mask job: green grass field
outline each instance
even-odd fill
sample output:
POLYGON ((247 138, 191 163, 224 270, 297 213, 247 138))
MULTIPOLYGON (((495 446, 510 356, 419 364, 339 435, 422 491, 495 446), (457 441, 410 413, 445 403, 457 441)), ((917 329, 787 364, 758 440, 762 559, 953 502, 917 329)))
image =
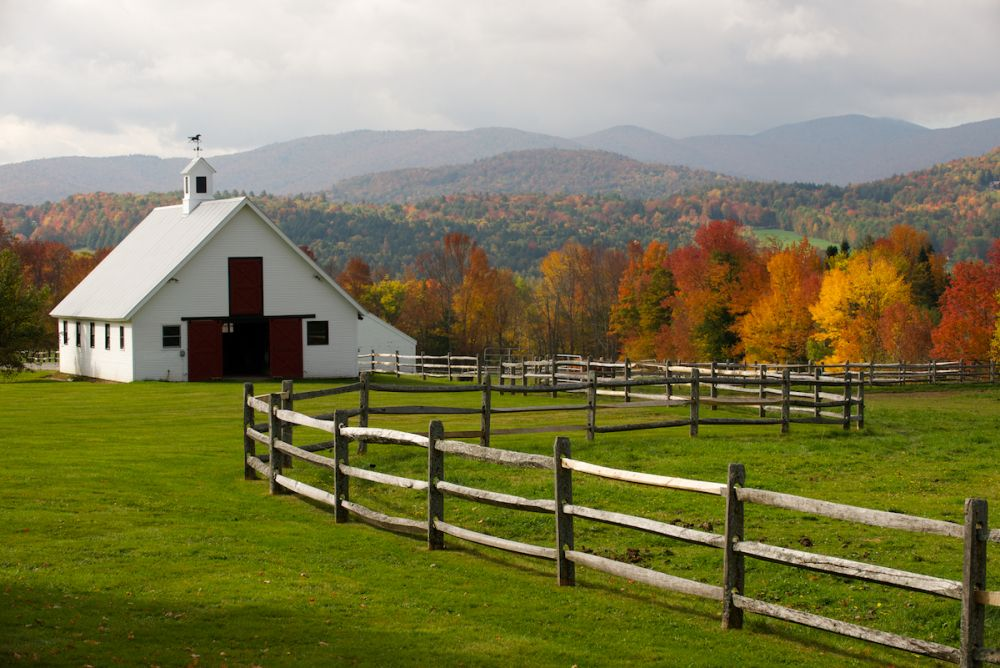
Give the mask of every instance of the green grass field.
MULTIPOLYGON (((773 241, 782 247, 786 247, 795 245, 801 242, 803 235, 797 232, 776 228, 751 228, 753 235, 760 242, 765 244, 773 241)), ((810 237, 809 241, 812 246, 820 250, 826 250, 830 245, 839 246, 839 242, 835 242, 830 240, 810 237)))
MULTIPOLYGON (((833 666, 932 665, 926 659, 751 615, 742 631, 721 631, 719 604, 654 589, 579 567, 577 588, 558 588, 551 564, 447 539, 448 550, 428 552, 423 541, 352 522, 336 526, 330 511, 293 496, 269 497, 265 481, 243 481, 239 383, 176 384, 56 382, 34 373, 0 385, 6 458, 0 470, 0 663, 19 665, 299 666, 312 665, 600 666, 646 664, 670 666, 833 666)), ((1000 509, 1000 473, 994 460, 1000 424, 1000 387, 969 386, 868 394, 866 431, 793 424, 790 435, 778 436, 777 427, 703 427, 695 440, 682 429, 599 436, 592 444, 573 434, 574 457, 610 466, 722 482, 729 462, 744 462, 750 486, 961 522, 964 498, 978 495, 1000 509)), ((958 602, 748 561, 748 595, 886 630, 958 645, 958 602)), ((960 541, 872 529, 752 506, 746 514, 747 537, 954 579, 961 577, 960 541)), ((721 581, 721 552, 577 520, 577 547, 714 584, 721 581)), ((720 499, 667 490, 643 489, 577 477, 576 503, 722 531, 724 512, 720 499)), ((504 510, 448 498, 447 521, 508 538, 552 546, 552 517, 504 510)), ((525 496, 551 498, 551 472, 505 469, 449 457, 446 476, 456 482, 525 496)), ((423 512, 423 494, 352 481, 352 499, 380 511, 419 518, 423 512)), ((421 478, 427 452, 415 447, 372 445, 367 456, 352 455, 352 464, 421 478)), ((553 435, 495 438, 497 446, 550 454, 553 435)), ((442 396, 373 394, 374 405, 440 403, 442 396)), ((577 413, 509 418, 498 425, 581 421, 577 413)), ((289 475, 330 488, 329 476, 298 462, 289 475)), ((353 403, 347 395, 296 407, 315 414, 353 403)), ((371 424, 426 431, 427 418, 379 421, 371 424)), ((1000 616, 992 608, 987 623, 987 644, 1000 645, 1000 616)), ((1000 589, 1000 564, 991 548, 990 589, 1000 589)), ((476 395, 448 395, 450 405, 479 405, 476 395)), ((474 420, 444 420, 448 429, 471 428, 474 420)), ((320 436, 296 430, 297 444, 320 436)), ((535 404, 541 399, 513 397, 501 401, 535 404)), ((297 389, 327 387, 327 383, 297 383, 297 389)), ((267 382, 257 392, 278 390, 267 382)))

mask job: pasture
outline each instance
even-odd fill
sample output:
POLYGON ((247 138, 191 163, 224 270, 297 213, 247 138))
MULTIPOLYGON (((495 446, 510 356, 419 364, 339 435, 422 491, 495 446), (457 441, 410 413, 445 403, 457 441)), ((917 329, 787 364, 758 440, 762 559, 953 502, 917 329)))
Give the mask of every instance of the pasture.
MULTIPOLYGON (((37 372, 0 385, 6 458, 0 470, 0 629, 0 662, 30 665, 467 665, 676 665, 819 666, 932 665, 928 660, 748 614, 743 631, 721 631, 719 605, 579 568, 575 588, 559 588, 550 564, 450 540, 445 551, 427 552, 424 541, 380 531, 360 523, 334 525, 332 513, 291 496, 268 496, 267 483, 243 481, 240 383, 122 385, 50 381, 37 372)), ((682 429, 604 435, 592 444, 574 436, 573 455, 609 466, 722 482, 729 462, 744 463, 749 485, 819 498, 961 522, 965 497, 985 497, 993 508, 993 526, 1000 526, 1000 474, 994 460, 1000 424, 1000 387, 966 386, 867 394, 867 429, 849 432, 799 424, 788 434, 743 427, 706 426, 695 440, 682 429)), ((748 567, 747 586, 756 597, 953 645, 958 637, 958 603, 756 563, 748 567)), ((790 547, 814 545, 826 552, 950 578, 961 576, 961 543, 762 511, 746 518, 747 532, 790 547)), ((708 581, 718 577, 721 554, 613 527, 579 525, 576 548, 708 581)), ((689 526, 719 525, 725 517, 719 501, 660 490, 639 493, 615 483, 600 481, 578 490, 579 496, 689 526)), ((551 520, 463 502, 448 502, 448 520, 526 542, 550 542, 551 520)), ((545 496, 552 485, 550 472, 497 470, 471 463, 448 470, 449 478, 528 496, 545 496)), ((416 477, 426 465, 425 451, 373 444, 366 455, 352 454, 352 465, 416 477)), ((392 514, 421 516, 421 495, 357 484, 351 497, 392 514)), ((553 434, 496 438, 499 447, 551 454, 553 434)), ((987 645, 1000 645, 1000 617, 993 608, 987 620, 987 645)), ((426 418, 398 418, 386 426, 424 432, 426 418)), ((293 475, 329 486, 323 475, 296 463, 293 475)), ((992 548, 989 589, 1000 589, 997 549, 992 548)), ((295 408, 319 412, 341 406, 333 399, 295 408)), ((458 406, 477 403, 475 395, 448 395, 458 406)), ((263 383, 255 392, 278 391, 278 383, 263 383)), ((557 417, 518 417, 520 425, 557 417)), ((444 416, 447 429, 469 426, 444 416)), ((298 382, 297 391, 330 384, 298 382)), ((509 400, 538 403, 538 396, 509 400)))

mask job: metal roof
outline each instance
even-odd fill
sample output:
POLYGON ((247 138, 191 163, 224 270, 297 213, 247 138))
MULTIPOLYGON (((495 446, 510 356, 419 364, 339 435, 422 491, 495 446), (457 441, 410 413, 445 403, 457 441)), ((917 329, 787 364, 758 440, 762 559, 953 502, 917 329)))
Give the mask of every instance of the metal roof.
POLYGON ((189 214, 183 215, 181 204, 156 208, 68 295, 49 314, 54 317, 83 318, 117 321, 130 320, 142 305, 188 261, 236 212, 250 202, 244 197, 230 199, 205 201, 189 214))

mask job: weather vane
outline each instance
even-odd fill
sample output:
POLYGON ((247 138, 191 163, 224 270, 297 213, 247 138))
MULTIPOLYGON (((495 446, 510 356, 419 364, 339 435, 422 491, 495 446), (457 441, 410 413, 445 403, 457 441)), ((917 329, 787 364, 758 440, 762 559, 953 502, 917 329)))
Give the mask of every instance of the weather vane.
POLYGON ((201 150, 200 144, 201 140, 201 133, 188 137, 188 142, 194 142, 195 146, 194 150, 196 154, 199 154, 201 150))

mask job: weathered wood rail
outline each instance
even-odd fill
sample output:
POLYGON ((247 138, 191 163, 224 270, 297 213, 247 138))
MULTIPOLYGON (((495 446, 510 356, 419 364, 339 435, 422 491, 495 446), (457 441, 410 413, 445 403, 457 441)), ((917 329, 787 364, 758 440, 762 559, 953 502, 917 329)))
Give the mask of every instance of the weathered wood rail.
MULTIPOLYGON (((662 375, 601 378, 593 370, 586 380, 559 380, 556 385, 494 386, 491 375, 484 376, 481 384, 402 384, 374 381, 371 374, 363 373, 359 382, 335 388, 296 392, 291 381, 284 381, 280 398, 284 409, 290 409, 295 402, 357 392, 359 407, 341 410, 343 420, 357 416, 359 426, 366 427, 372 415, 479 416, 479 429, 448 432, 449 438, 478 438, 481 446, 490 446, 492 436, 519 434, 585 432, 589 441, 599 434, 642 430, 687 427, 691 436, 697 436, 701 425, 773 425, 785 434, 794 423, 831 424, 847 429, 853 424, 859 429, 864 427, 864 393, 863 374, 835 378, 817 374, 755 373, 709 368, 703 376, 700 367, 666 367, 662 375), (422 394, 471 393, 480 395, 478 407, 430 405, 376 405, 372 398, 374 394, 422 394), (556 413, 564 423, 529 426, 496 427, 493 417, 528 413, 556 413), (563 402, 535 405, 499 405, 503 397, 513 394, 544 394, 567 400, 563 402), (713 417, 710 412, 720 407, 757 410, 743 417, 713 417), (642 409, 663 409, 652 414, 647 410, 642 420, 621 422, 620 412, 642 409), (583 414, 579 422, 570 422, 566 415, 583 414), (612 411, 617 422, 598 419, 612 411)), ((330 419, 333 413, 324 413, 319 419, 330 419)), ((264 424, 256 426, 257 431, 266 431, 264 424)), ((256 398, 257 405, 261 407, 264 398, 256 398)))
POLYGON ((719 362, 692 362, 647 360, 599 361, 572 355, 560 355, 553 359, 525 359, 488 365, 477 356, 429 355, 402 355, 398 353, 378 353, 358 354, 358 373, 381 373, 428 378, 443 378, 481 383, 485 376, 495 376, 500 386, 557 385, 563 382, 586 381, 593 372, 601 379, 627 379, 652 373, 662 375, 670 368, 698 368, 703 372, 723 372, 762 373, 780 376, 785 368, 795 375, 818 375, 841 379, 849 372, 856 380, 863 373, 868 386, 887 386, 913 384, 967 383, 998 383, 997 363, 992 360, 932 360, 916 363, 845 362, 834 364, 807 363, 778 364, 719 362))
POLYGON ((731 463, 726 482, 709 482, 612 468, 572 458, 570 440, 556 437, 552 457, 486 447, 445 438, 442 422, 431 421, 427 436, 379 428, 346 426, 338 412, 331 421, 281 408, 282 395, 275 393, 263 400, 254 397, 249 383, 244 396, 244 462, 246 479, 267 478, 271 494, 295 493, 332 508, 337 524, 351 517, 379 528, 426 537, 428 550, 444 549, 446 536, 543 560, 554 561, 558 584, 568 586, 576 584, 576 565, 671 591, 720 602, 723 629, 741 629, 745 613, 758 614, 968 667, 1000 662, 1000 649, 984 647, 986 607, 1000 605, 1000 593, 986 590, 986 544, 1000 541, 1000 532, 989 531, 986 500, 966 499, 964 524, 870 509, 747 487, 745 468, 731 463), (960 601, 961 633, 959 647, 896 634, 746 596, 747 558, 960 601), (746 537, 746 515, 754 504, 886 529, 915 532, 964 541, 962 578, 950 579, 900 570, 876 564, 787 548, 746 537), (723 551, 723 568, 717 583, 694 580, 576 550, 574 534, 576 520, 605 523, 723 551), (574 474, 663 489, 719 497, 726 513, 724 533, 697 530, 629 514, 573 503, 574 474), (445 522, 445 500, 448 496, 513 510, 554 515, 555 547, 532 544, 475 531, 445 522), (474 488, 446 479, 446 456, 456 456, 493 464, 553 471, 552 498, 530 499, 500 491, 474 488), (416 479, 350 466, 348 444, 353 441, 424 448, 427 453, 426 477, 416 479), (355 478, 426 494, 426 515, 419 518, 391 516, 352 500, 350 479, 355 478), (287 456, 333 471, 332 491, 315 487, 285 475, 287 456), (328 432, 334 438, 302 448, 292 445, 291 429, 297 425, 328 432), (268 432, 264 435, 254 426, 257 412, 267 413, 268 432), (268 454, 256 453, 257 442, 267 446, 268 454), (315 454, 318 449, 332 450, 332 456, 315 454))

